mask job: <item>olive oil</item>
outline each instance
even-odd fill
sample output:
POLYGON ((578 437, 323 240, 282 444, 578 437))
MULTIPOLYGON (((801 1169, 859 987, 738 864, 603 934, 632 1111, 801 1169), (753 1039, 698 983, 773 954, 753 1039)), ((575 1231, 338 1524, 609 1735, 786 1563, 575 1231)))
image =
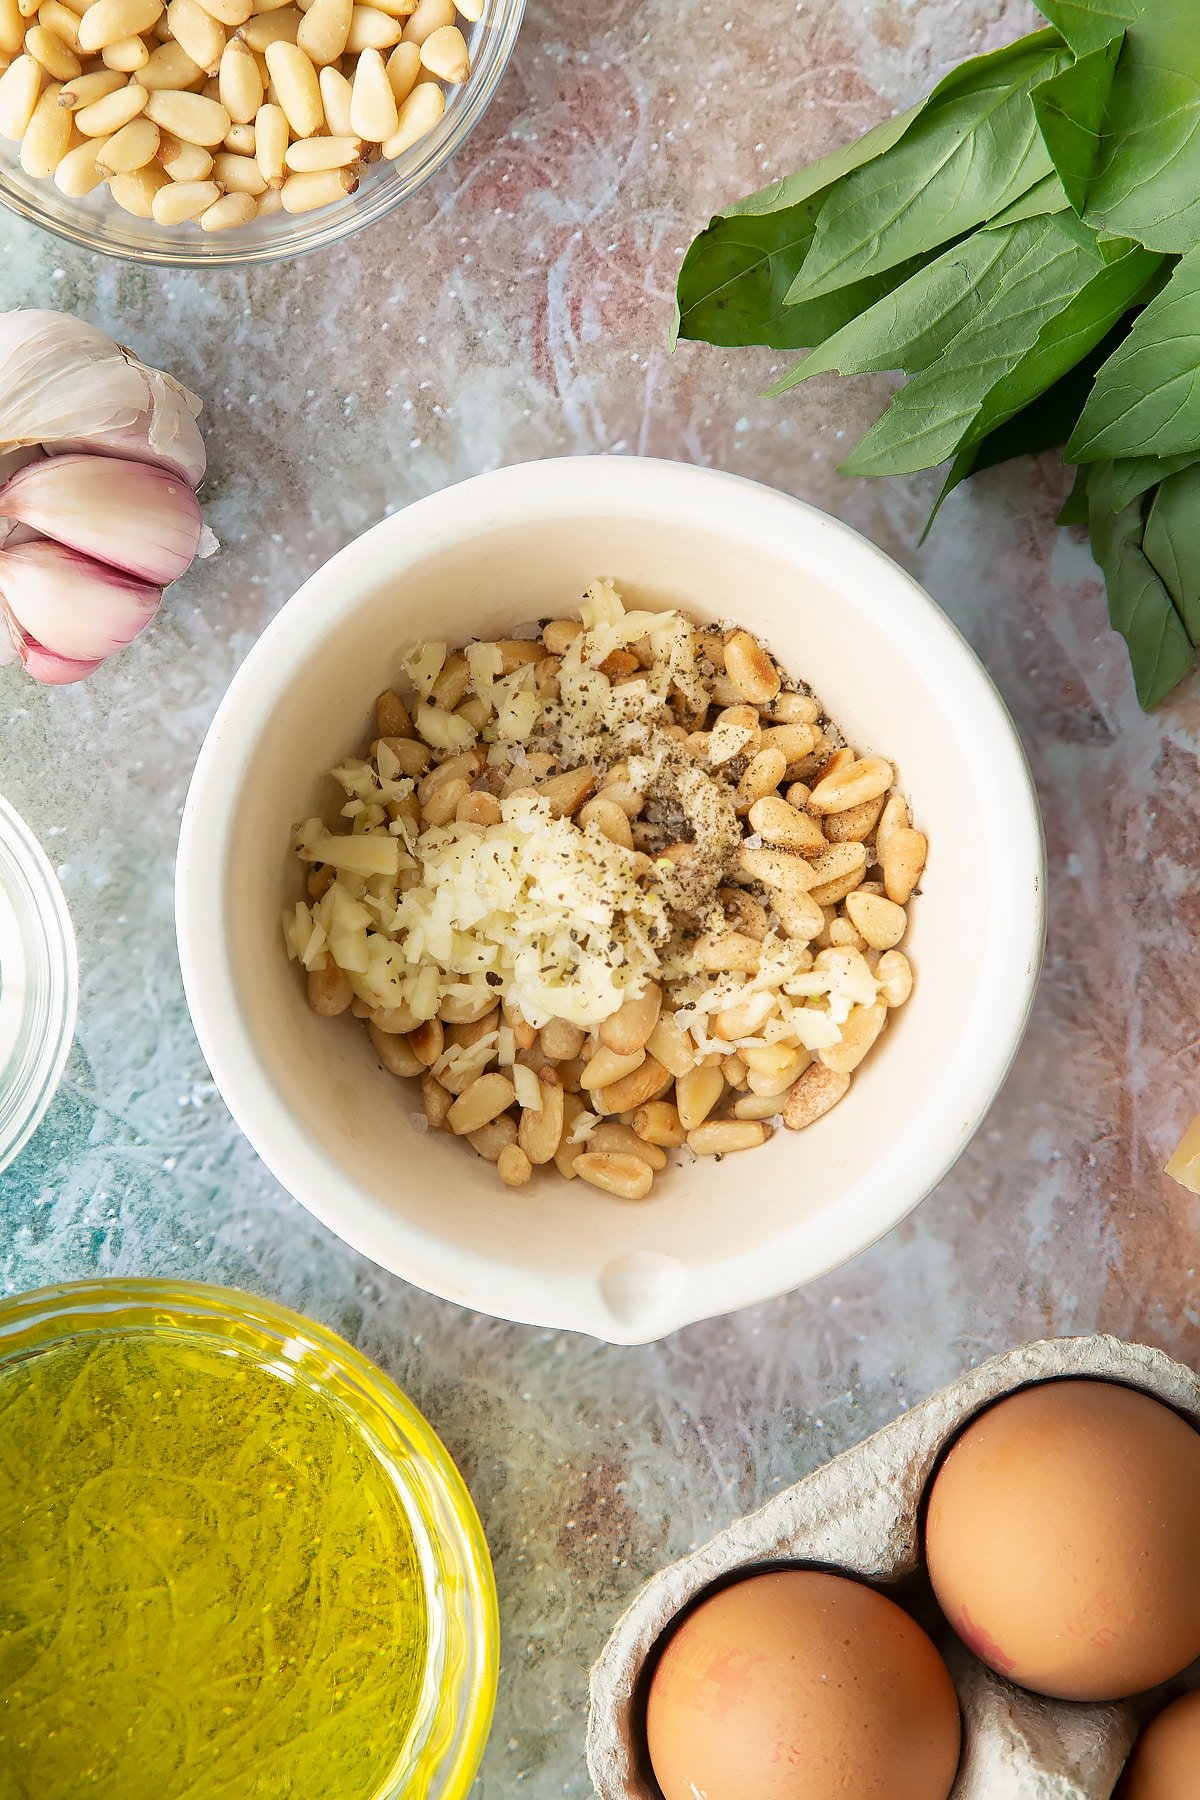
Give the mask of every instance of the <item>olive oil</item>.
POLYGON ((110 1337, 69 1339, 0 1369, 0 1797, 12 1800, 371 1800, 397 1767, 416 1713, 429 1631, 413 1532, 388 1472, 349 1415, 298 1377, 293 1365, 229 1354, 196 1336, 125 1332, 110 1337))

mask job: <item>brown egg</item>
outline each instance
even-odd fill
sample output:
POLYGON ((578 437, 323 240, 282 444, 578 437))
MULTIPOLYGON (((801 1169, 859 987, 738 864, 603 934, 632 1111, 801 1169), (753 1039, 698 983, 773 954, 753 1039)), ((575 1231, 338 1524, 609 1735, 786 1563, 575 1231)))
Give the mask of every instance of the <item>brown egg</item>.
POLYGON ((953 1445, 930 1490, 925 1543, 929 1576, 944 1613, 965 1643, 990 1667, 1038 1693, 1074 1700, 1114 1700, 1172 1678, 1200 1652, 1200 1434, 1174 1412, 1146 1394, 1109 1383, 1080 1379, 1047 1383, 1016 1393, 975 1418, 953 1445))
POLYGON ((845 1577, 819 1572, 785 1570, 748 1577, 701 1602, 671 1636, 654 1673, 648 1700, 647 1731, 652 1767, 667 1800, 946 1800, 960 1759, 960 1726, 956 1695, 945 1665, 930 1639, 904 1611, 877 1591, 845 1577))
POLYGON ((1200 1690, 1186 1695, 1167 1707, 1140 1736, 1117 1791, 1119 1800, 1200 1800, 1200 1690))

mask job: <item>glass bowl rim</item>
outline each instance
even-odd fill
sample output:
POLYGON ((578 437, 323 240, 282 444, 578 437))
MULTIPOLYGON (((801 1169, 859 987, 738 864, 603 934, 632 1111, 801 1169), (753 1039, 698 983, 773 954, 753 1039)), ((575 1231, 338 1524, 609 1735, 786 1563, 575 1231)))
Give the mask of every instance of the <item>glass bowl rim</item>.
MULTIPOLYGON (((43 1000, 48 1012, 48 1027, 44 1039, 29 1056, 11 1108, 16 1130, 7 1142, 0 1142, 0 1172, 9 1167, 34 1134, 59 1086, 75 1036, 79 1001, 79 962, 75 933, 63 889, 41 842, 13 804, 0 793, 0 861, 7 852, 28 885, 33 910, 17 908, 19 928, 38 956, 43 1000)), ((37 998, 36 994, 26 999, 26 1013, 37 998)))
POLYGON ((196 239, 195 248, 172 240, 166 227, 161 250, 152 243, 112 242, 82 222, 86 216, 81 210, 77 219, 59 218, 8 185, 0 167, 0 205, 28 222, 75 247, 144 266, 208 269, 263 265, 290 260, 331 246, 379 222, 417 192, 463 147, 494 99, 514 51, 525 12, 526 0, 498 0, 493 40, 478 83, 468 76, 460 109, 446 114, 451 126, 443 132, 436 126, 424 154, 402 175, 396 163, 397 181, 374 183, 368 194, 320 225, 321 211, 308 215, 274 214, 300 234, 301 241, 277 242, 273 233, 260 244, 224 246, 220 236, 196 239), (311 232, 305 233, 301 219, 311 218, 311 232))
POLYGON ((463 1800, 474 1779, 491 1728, 499 1676, 499 1613, 491 1556, 474 1501, 448 1449, 415 1403, 380 1366, 333 1329, 274 1300, 223 1285, 158 1277, 117 1276, 64 1281, 0 1297, 0 1370, 73 1337, 162 1325, 161 1313, 184 1315, 169 1322, 202 1333, 217 1323, 233 1329, 225 1341, 248 1352, 250 1341, 238 1342, 238 1330, 302 1344, 348 1381, 351 1396, 338 1401, 354 1414, 360 1401, 367 1398, 399 1434, 422 1479, 404 1487, 403 1502, 416 1510, 421 1528, 454 1556, 454 1594, 425 1597, 463 1625, 466 1650, 456 1683, 444 1682, 429 1731, 419 1750, 440 1741, 444 1754, 431 1772, 433 1785, 408 1788, 412 1768, 397 1771, 403 1784, 380 1792, 375 1800, 399 1800, 408 1792, 425 1800, 463 1800), (427 1505, 426 1484, 446 1510, 437 1517, 427 1505), (448 1700, 465 1722, 445 1719, 448 1700), (446 1529, 447 1512, 455 1535, 451 1541, 446 1529))

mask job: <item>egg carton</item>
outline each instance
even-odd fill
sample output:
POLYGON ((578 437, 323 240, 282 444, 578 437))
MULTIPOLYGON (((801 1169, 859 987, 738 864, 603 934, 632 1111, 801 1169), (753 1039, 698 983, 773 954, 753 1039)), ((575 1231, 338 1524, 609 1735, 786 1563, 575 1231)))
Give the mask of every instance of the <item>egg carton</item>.
MULTIPOLYGON (((987 1405, 1028 1384, 1061 1377, 1102 1377, 1143 1389, 1200 1424, 1200 1379, 1161 1351, 1103 1336, 1040 1341, 995 1357, 791 1487, 649 1581, 620 1619, 592 1672, 586 1757, 600 1800, 662 1800, 645 1749, 643 1672, 656 1645, 675 1617, 705 1588, 743 1568, 782 1561, 838 1568, 894 1590, 905 1604, 920 1567, 921 1502, 939 1458, 965 1424, 987 1405)), ((1058 1702, 1027 1693, 989 1670, 968 1652, 942 1620, 917 1610, 948 1662, 960 1700, 964 1726, 963 1756, 950 1800, 1108 1800, 1137 1731, 1135 1711, 1125 1703, 1100 1705, 1058 1702)))

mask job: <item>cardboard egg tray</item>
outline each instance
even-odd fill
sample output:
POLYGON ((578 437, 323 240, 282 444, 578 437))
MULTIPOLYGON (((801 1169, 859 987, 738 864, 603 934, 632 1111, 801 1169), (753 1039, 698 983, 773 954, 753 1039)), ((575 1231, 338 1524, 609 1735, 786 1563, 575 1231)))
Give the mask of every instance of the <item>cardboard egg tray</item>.
MULTIPOLYGON (((662 1800, 644 1749, 644 1671, 653 1649, 678 1613, 709 1585, 743 1568, 781 1561, 815 1564, 860 1574, 908 1605, 919 1587, 921 1501, 940 1456, 967 1421, 992 1402, 1034 1381, 1073 1376, 1109 1378, 1145 1390, 1200 1424, 1200 1379, 1157 1349, 1096 1336, 1038 1342, 993 1358, 768 1502, 650 1580, 619 1621, 592 1672, 587 1752, 590 1771, 600 1800, 662 1800)), ((1055 1702, 1026 1693, 987 1669, 970 1654, 928 1603, 909 1606, 939 1644, 959 1693, 964 1725, 963 1756, 951 1800, 1108 1800, 1136 1734, 1135 1714, 1129 1706, 1055 1702)))

